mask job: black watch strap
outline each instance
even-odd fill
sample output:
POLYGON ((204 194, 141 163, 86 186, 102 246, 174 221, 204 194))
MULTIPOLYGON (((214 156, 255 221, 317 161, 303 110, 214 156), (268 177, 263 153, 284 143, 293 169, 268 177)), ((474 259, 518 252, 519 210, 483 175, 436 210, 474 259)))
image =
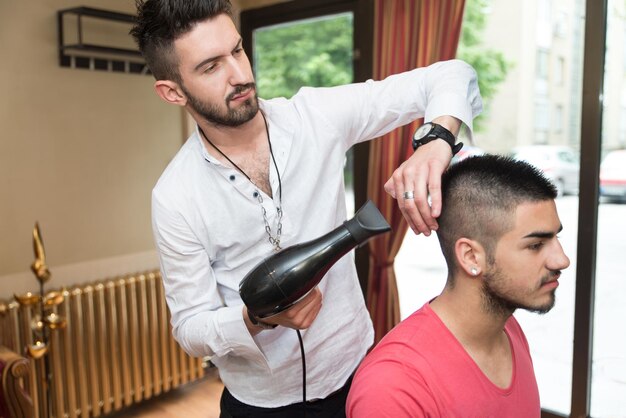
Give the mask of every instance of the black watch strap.
POLYGON ((454 134, 441 125, 431 122, 430 122, 417 129, 414 135, 412 143, 414 151, 421 146, 426 144, 436 139, 442 139, 450 145, 453 157, 459 152, 464 144, 460 142, 455 144, 456 140, 454 134), (428 126, 431 128, 426 132, 420 132, 423 128, 428 126), (416 137, 419 133, 420 137, 416 137))
POLYGON ((248 310, 248 316, 250 320, 250 321, 253 325, 263 329, 273 329, 277 327, 277 324, 270 324, 262 321, 257 318, 252 312, 248 310))

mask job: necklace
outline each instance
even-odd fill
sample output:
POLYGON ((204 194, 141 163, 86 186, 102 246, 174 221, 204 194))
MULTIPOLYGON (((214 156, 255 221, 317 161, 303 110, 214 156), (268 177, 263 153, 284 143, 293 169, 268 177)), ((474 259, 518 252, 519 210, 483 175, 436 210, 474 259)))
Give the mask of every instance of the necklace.
MULTIPOLYGON (((268 140, 270 155, 277 174, 279 185, 279 206, 276 208, 278 216, 277 223, 276 235, 273 236, 265 207, 263 205, 263 198, 261 192, 258 190, 255 191, 256 196, 261 208, 266 233, 267 233, 270 244, 274 246, 274 251, 278 252, 281 250, 280 243, 282 231, 282 217, 283 213, 281 208, 282 206, 282 187, 280 175, 273 153, 268 124, 265 116, 262 111, 260 111, 264 121, 268 140)), ((260 188, 252 181, 251 177, 214 144, 212 142, 198 125, 199 130, 206 141, 215 149, 235 168, 239 171, 258 189, 260 188)))

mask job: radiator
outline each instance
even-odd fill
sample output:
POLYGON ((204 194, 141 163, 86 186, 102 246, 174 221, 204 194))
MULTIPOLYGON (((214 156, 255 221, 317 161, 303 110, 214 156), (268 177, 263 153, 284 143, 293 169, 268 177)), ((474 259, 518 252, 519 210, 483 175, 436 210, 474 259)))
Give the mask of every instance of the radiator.
MULTIPOLYGON (((50 348, 48 354, 39 360, 31 359, 31 375, 26 385, 33 400, 36 418, 56 417, 99 417, 143 401, 204 376, 203 360, 187 356, 173 339, 159 271, 115 278, 63 290, 64 300, 55 311, 67 319, 66 329, 51 331, 49 340, 50 348), (44 378, 46 367, 49 372, 49 379, 44 378), (50 388, 46 390, 46 380, 50 380, 50 388)), ((0 302, 0 344, 24 355, 26 346, 33 343, 31 324, 37 312, 31 307, 20 307, 15 301, 0 302)))

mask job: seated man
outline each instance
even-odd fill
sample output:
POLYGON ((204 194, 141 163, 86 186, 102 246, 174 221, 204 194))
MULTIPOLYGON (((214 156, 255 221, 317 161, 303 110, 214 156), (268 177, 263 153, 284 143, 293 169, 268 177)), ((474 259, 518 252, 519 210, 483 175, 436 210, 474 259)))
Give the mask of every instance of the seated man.
POLYGON ((520 326, 512 314, 518 308, 546 314, 553 306, 560 273, 570 264, 556 235, 562 228, 555 205, 556 189, 540 172, 526 163, 499 156, 483 156, 469 158, 450 167, 442 178, 443 208, 437 233, 448 268, 447 282, 441 294, 396 326, 363 361, 354 378, 347 405, 347 417, 412 417, 540 417, 539 395, 527 341, 520 326))

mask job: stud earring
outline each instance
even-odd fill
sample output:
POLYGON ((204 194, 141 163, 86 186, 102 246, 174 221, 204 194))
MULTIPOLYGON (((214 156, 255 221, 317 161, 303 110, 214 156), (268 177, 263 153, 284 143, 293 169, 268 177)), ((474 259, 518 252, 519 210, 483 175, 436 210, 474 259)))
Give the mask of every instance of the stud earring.
POLYGON ((478 274, 478 269, 476 267, 472 267, 471 270, 471 274, 475 276, 478 274))

